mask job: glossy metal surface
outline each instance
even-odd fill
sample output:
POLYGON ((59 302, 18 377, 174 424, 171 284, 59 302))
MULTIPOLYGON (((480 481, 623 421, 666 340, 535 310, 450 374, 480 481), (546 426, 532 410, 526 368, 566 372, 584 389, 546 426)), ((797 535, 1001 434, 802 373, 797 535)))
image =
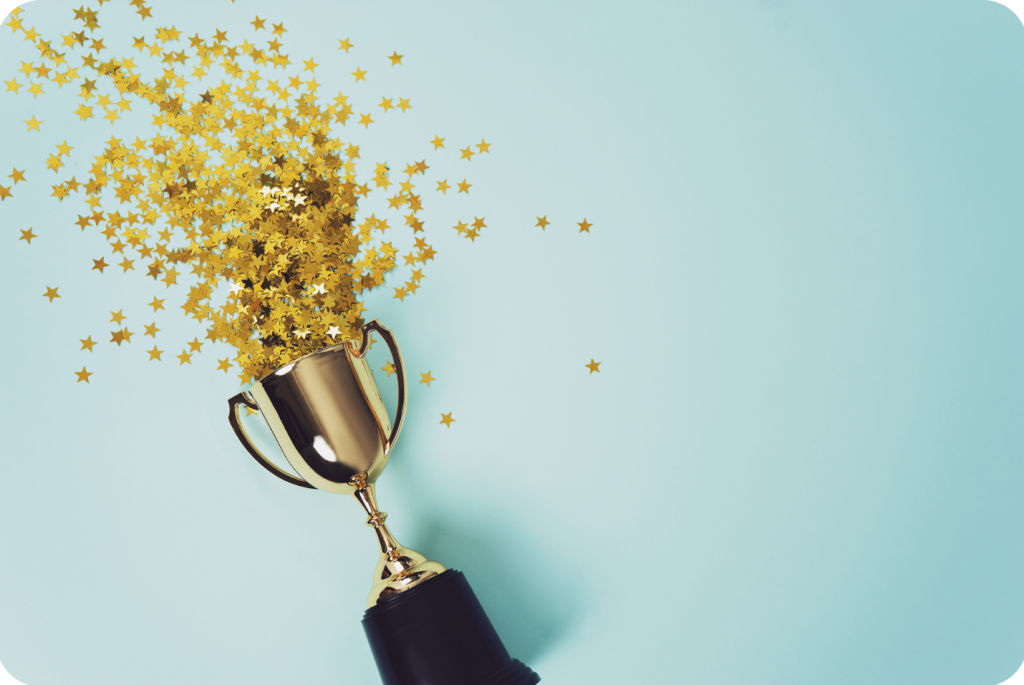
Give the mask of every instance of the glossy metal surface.
POLYGON ((371 485, 382 471, 401 430, 406 404, 406 382, 400 351, 390 331, 374 320, 364 326, 362 344, 357 348, 352 341, 331 346, 303 357, 268 375, 253 385, 250 398, 243 393, 230 400, 229 419, 239 439, 254 458, 272 473, 293 484, 311 486, 328 492, 355 494, 353 478, 362 473, 371 485), (399 394, 395 425, 391 426, 387 411, 365 358, 371 331, 379 332, 392 351, 399 384, 399 394), (256 448, 242 427, 237 413, 243 404, 256 409, 263 415, 289 463, 301 478, 301 482, 277 467, 256 448))
POLYGON ((254 383, 249 396, 242 392, 229 400, 229 422, 248 453, 270 472, 293 485, 353 495, 370 517, 367 522, 376 531, 381 552, 367 606, 374 606, 377 601, 409 589, 447 570, 444 566, 400 545, 384 524, 387 514, 377 508, 374 486, 400 433, 406 409, 406 380, 400 350, 390 331, 375 320, 364 326, 361 346, 350 342, 331 346, 298 359, 254 383), (393 427, 365 356, 372 331, 378 331, 390 349, 398 381, 398 404, 393 427), (298 478, 279 468, 254 445, 239 419, 243 405, 262 413, 287 460, 298 474, 298 478))

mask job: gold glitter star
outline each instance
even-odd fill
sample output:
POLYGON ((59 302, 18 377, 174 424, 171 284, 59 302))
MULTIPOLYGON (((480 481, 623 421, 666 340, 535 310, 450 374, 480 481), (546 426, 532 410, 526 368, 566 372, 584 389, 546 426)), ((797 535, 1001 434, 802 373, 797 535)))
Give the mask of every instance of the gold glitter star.
POLYGON ((193 353, 198 352, 204 343, 199 342, 196 336, 193 341, 189 343, 187 343, 189 347, 189 351, 193 353))
POLYGON ((33 234, 32 230, 34 229, 30 228, 26 230, 19 229, 21 233, 21 237, 17 240, 25 240, 29 244, 31 244, 31 240, 37 236, 33 234))
POLYGON ((339 50, 344 50, 347 54, 351 47, 353 47, 348 38, 344 39, 339 39, 339 50))
POLYGON ((450 187, 446 180, 437 181, 437 190, 445 194, 450 187))
POLYGON ((118 325, 120 325, 127 317, 122 314, 123 309, 116 312, 111 312, 112 317, 110 321, 118 325))
POLYGON ((392 373, 396 373, 396 370, 391 361, 388 361, 384 367, 381 369, 386 372, 389 378, 392 373))
POLYGON ((600 366, 601 362, 595 362, 593 358, 592 358, 590 363, 585 365, 586 368, 590 369, 590 374, 593 374, 595 372, 600 372, 598 367, 600 366))
POLYGON ((7 177, 13 179, 13 185, 15 185, 19 182, 25 180, 24 174, 24 170, 20 171, 13 167, 13 173, 7 177))
POLYGON ((61 297, 57 292, 59 288, 51 288, 47 286, 46 291, 42 296, 49 298, 49 301, 52 303, 54 299, 61 297))
POLYGON ((218 361, 218 365, 217 370, 223 370, 226 374, 231 366, 230 359, 229 357, 218 361))
POLYGON ((434 146, 434 149, 443 148, 444 146, 444 138, 440 138, 436 134, 434 138, 431 142, 434 146))
POLYGON ((82 371, 78 372, 74 372, 78 378, 76 383, 84 381, 84 382, 89 383, 89 377, 94 374, 90 372, 87 372, 86 367, 83 366, 82 371))
POLYGON ((461 155, 460 159, 465 159, 471 162, 471 158, 475 153, 472 151, 470 146, 466 146, 468 147, 464 149, 461 149, 461 155))
POLYGON ((155 339, 155 335, 160 329, 156 327, 155 321, 151 324, 145 326, 145 331, 146 331, 144 335, 152 337, 155 339))
POLYGON ((583 222, 579 222, 577 225, 581 228, 579 232, 583 232, 585 231, 589 233, 589 229, 593 224, 588 223, 586 219, 584 219, 583 222))
POLYGON ((544 230, 546 230, 546 226, 551 223, 546 219, 546 215, 543 217, 537 217, 537 222, 535 226, 540 227, 544 230))
POLYGON ((425 384, 429 387, 431 382, 437 380, 431 376, 431 372, 429 371, 425 373, 421 373, 421 380, 418 382, 425 384))
POLYGON ((187 363, 191 364, 190 359, 192 355, 184 350, 181 354, 176 356, 180 361, 179 366, 183 365, 187 363))
POLYGON ((265 20, 258 17, 258 15, 255 15, 255 19, 253 22, 249 22, 254 26, 254 30, 259 30, 264 29, 265 20))
POLYGON ((392 55, 387 58, 391 60, 391 65, 393 66, 397 65, 401 65, 401 60, 404 55, 397 55, 397 51, 393 51, 392 55))
POLYGON ((160 309, 164 309, 163 304, 164 300, 158 299, 154 297, 152 302, 148 305, 154 309, 154 313, 160 309))
POLYGON ((110 266, 106 263, 102 257, 99 259, 93 259, 94 265, 91 270, 98 270, 102 274, 105 267, 110 266))
POLYGON ((91 352, 93 347, 97 344, 96 342, 91 340, 91 335, 85 339, 81 339, 80 341, 82 345, 81 350, 87 350, 91 352))
POLYGON ((488 153, 489 155, 489 150, 490 144, 483 139, 478 145, 479 153, 488 153))
POLYGON ((40 131, 39 127, 43 122, 37 119, 33 116, 29 120, 25 120, 25 122, 28 126, 29 131, 33 130, 40 131))
POLYGON ((457 184, 459 188, 459 193, 464 193, 468 194, 471 184, 467 183, 464 178, 463 182, 457 184))
POLYGON ((365 74, 368 72, 357 67, 356 71, 351 73, 355 78, 356 82, 361 81, 359 80, 365 81, 365 74))
POLYGON ((447 414, 441 413, 442 418, 439 423, 444 425, 449 428, 452 423, 456 421, 452 416, 452 411, 447 414))
POLYGON ((155 361, 161 361, 161 356, 163 351, 158 349, 154 344, 154 349, 147 351, 150 356, 149 361, 157 360, 155 361))

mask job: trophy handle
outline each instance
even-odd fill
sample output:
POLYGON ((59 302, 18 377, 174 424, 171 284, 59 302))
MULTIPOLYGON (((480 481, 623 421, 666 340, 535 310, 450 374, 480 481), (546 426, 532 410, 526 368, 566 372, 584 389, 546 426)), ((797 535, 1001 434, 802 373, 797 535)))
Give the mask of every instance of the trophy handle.
POLYGON ((314 487, 304 480, 288 473, 276 466, 257 449, 241 424, 238 413, 241 405, 245 405, 255 411, 259 409, 257 404, 243 392, 229 399, 229 421, 237 437, 252 457, 272 474, 291 484, 312 489, 314 487))
POLYGON ((398 401, 395 422, 388 437, 385 454, 390 452, 398 438, 403 422, 406 410, 406 378, 400 350, 390 330, 382 325, 378 320, 374 320, 362 326, 363 339, 358 355, 362 357, 369 345, 371 331, 377 331, 381 336, 390 349, 395 367, 398 383, 398 401))

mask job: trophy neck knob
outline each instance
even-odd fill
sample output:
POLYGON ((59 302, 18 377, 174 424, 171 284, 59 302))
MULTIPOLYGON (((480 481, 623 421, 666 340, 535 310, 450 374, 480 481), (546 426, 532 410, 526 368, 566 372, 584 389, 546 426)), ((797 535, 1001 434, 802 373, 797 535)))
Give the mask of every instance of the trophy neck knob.
POLYGON ((386 523, 387 513, 379 510, 375 496, 374 483, 365 483, 365 478, 355 477, 352 482, 357 486, 353 495, 368 514, 367 525, 373 527, 378 539, 380 550, 380 556, 374 572, 374 582, 368 597, 367 608, 373 607, 380 601, 411 589, 447 570, 442 564, 428 559, 417 551, 402 546, 388 529, 386 523))

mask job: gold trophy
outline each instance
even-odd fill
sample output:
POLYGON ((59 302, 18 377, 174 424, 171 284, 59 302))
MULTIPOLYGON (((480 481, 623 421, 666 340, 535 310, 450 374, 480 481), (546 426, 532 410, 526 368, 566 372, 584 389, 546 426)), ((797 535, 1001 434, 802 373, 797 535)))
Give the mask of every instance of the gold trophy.
POLYGON ((362 340, 335 344, 291 362, 254 383, 248 395, 242 392, 229 400, 229 421, 246 450, 272 474, 297 486, 353 495, 365 511, 378 539, 380 550, 363 624, 384 685, 533 685, 541 680, 530 668, 509 656, 463 574, 399 544, 385 524, 387 514, 378 509, 374 487, 400 434, 407 403, 406 381, 400 350, 390 331, 375 320, 362 326, 362 340), (375 330, 389 347, 398 380, 398 400, 393 426, 365 356, 375 330), (242 406, 258 411, 267 423, 298 478, 279 468, 254 445, 238 419, 242 406))

